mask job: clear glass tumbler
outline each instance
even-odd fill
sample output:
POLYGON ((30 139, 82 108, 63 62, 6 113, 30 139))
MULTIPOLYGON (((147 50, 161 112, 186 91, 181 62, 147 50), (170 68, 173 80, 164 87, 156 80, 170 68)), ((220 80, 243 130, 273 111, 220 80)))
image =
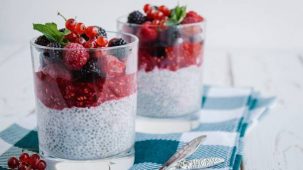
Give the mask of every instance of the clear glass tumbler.
POLYGON ((138 131, 153 132, 162 133, 184 131, 194 128, 198 123, 198 113, 201 108, 202 95, 203 51, 205 35, 205 21, 197 23, 180 25, 162 26, 144 24, 140 25, 127 23, 127 17, 120 17, 117 21, 117 27, 119 31, 134 34, 139 38, 138 88, 138 110, 137 115, 139 115, 138 122, 138 131))
POLYGON ((100 160, 112 157, 120 157, 133 155, 133 149, 135 138, 135 120, 137 104, 137 63, 138 39, 133 35, 122 33, 108 32, 108 38, 117 37, 121 37, 128 42, 128 44, 114 47, 87 49, 80 51, 90 56, 87 62, 81 70, 71 70, 65 66, 62 58, 68 54, 76 54, 75 49, 53 48, 38 45, 34 43, 35 39, 31 40, 31 54, 32 58, 35 90, 39 145, 40 154, 47 158, 52 158, 60 160, 100 160), (60 55, 61 60, 52 61, 52 55, 60 55), (90 69, 94 71, 86 71, 90 69))

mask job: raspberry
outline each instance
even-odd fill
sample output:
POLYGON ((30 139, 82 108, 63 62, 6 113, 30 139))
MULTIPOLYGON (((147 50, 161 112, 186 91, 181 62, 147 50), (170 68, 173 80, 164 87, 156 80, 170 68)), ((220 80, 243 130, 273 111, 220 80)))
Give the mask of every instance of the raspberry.
POLYGON ((107 38, 107 34, 105 30, 106 29, 101 28, 103 27, 95 26, 98 30, 98 34, 99 36, 103 36, 103 37, 107 38))
POLYGON ((126 67, 125 64, 115 57, 111 55, 106 55, 102 57, 98 60, 99 67, 100 67, 102 72, 107 76, 105 77, 113 77, 123 75, 125 72, 126 67))
POLYGON ((138 24, 142 24, 146 21, 146 17, 139 11, 135 11, 131 12, 128 16, 128 23, 138 24))
POLYGON ((103 77, 103 74, 99 68, 98 65, 97 60, 99 60, 95 58, 91 58, 84 67, 80 70, 79 71, 75 71, 73 74, 76 80, 85 81, 91 82, 100 78, 103 77))
POLYGON ((122 38, 114 38, 110 40, 108 44, 109 47, 118 46, 124 45, 128 43, 122 38))
POLYGON ((66 66, 68 68, 72 70, 79 70, 86 64, 89 57, 89 53, 87 51, 81 44, 75 43, 70 43, 66 45, 64 49, 65 49, 63 59, 64 63, 66 66))
POLYGON ((71 80, 71 76, 72 78, 70 71, 65 68, 64 65, 57 63, 53 63, 49 64, 44 67, 43 66, 42 72, 47 75, 54 79, 60 78, 68 80, 71 80))
POLYGON ((47 46, 50 42, 46 37, 47 36, 41 35, 43 36, 39 36, 35 41, 36 44, 43 46, 47 46))
POLYGON ((145 41, 151 41, 156 40, 158 35, 157 31, 157 27, 152 27, 150 24, 152 23, 146 22, 145 25, 144 23, 140 29, 139 34, 140 40, 145 41))
MULTIPOLYGON (((46 49, 46 51, 44 53, 45 59, 48 61, 53 62, 57 62, 61 61, 62 57, 62 50, 60 49, 46 49)), ((60 44, 55 42, 52 42, 48 44, 47 47, 54 48, 62 48, 62 44, 61 46, 60 44)))
POLYGON ((195 12, 193 11, 189 11, 186 15, 182 22, 180 23, 183 24, 187 24, 200 22, 204 20, 204 18, 195 12))

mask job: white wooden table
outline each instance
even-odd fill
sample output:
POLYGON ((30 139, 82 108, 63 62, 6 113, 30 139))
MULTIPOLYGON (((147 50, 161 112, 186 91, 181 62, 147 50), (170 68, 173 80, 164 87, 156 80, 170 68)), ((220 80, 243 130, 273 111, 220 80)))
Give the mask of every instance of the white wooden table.
MULTIPOLYGON (((274 50, 269 51, 263 50, 230 50, 206 49, 205 60, 205 73, 204 75, 205 83, 209 84, 242 87, 253 87, 257 90, 260 90, 265 96, 273 95, 278 97, 277 107, 245 138, 243 170, 294 170, 303 169, 303 83, 303 52, 284 51, 274 50)), ((9 124, 10 116, 21 116, 33 113, 34 109, 34 102, 33 85, 29 44, 8 44, 4 45, 0 45, 0 113, 1 117, 7 119, 6 123, 9 124)), ((5 123, 0 126, 4 127, 5 123)))

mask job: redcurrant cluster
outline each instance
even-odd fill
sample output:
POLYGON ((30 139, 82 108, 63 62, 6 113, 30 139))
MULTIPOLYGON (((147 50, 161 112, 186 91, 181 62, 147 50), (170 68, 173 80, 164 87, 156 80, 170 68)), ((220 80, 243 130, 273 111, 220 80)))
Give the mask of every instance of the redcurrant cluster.
POLYGON ((65 25, 66 29, 70 30, 72 32, 65 36, 65 37, 69 42, 78 43, 83 45, 84 47, 89 48, 105 47, 108 43, 108 42, 107 38, 102 35, 99 34, 98 27, 94 26, 90 26, 86 27, 84 23, 80 22, 77 22, 74 18, 70 18, 66 20, 65 25), (85 36, 86 38, 86 39, 84 38, 85 36))
POLYGON ((147 16, 148 20, 151 20, 153 25, 164 25, 170 15, 170 11, 167 7, 163 5, 159 6, 153 6, 149 4, 145 4, 143 9, 147 16))
POLYGON ((15 157, 13 157, 9 158, 7 163, 9 168, 11 169, 18 170, 45 170, 46 168, 46 162, 40 158, 41 157, 37 154, 32 154, 31 156, 27 153, 22 153, 19 157, 19 159, 18 159, 15 157))

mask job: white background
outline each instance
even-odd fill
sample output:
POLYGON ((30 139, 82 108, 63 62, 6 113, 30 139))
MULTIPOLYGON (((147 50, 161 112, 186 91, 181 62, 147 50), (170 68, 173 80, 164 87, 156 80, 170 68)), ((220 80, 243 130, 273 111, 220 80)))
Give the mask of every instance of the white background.
MULTIPOLYGON (((296 50, 303 49, 303 0, 179 0, 180 4, 186 4, 188 8, 197 11, 207 18, 208 22, 207 33, 207 46, 217 48, 256 48, 296 50)), ((87 24, 94 24, 102 26, 109 30, 115 30, 115 19, 119 16, 126 14, 135 9, 141 9, 143 5, 147 2, 155 4, 165 4, 171 8, 178 3, 176 0, 154 0, 152 1, 142 0, 66 0, 1 0, 0 9, 0 39, 2 44, 8 41, 15 41, 22 42, 27 41, 36 34, 31 25, 34 22, 46 22, 50 21, 59 23, 63 27, 63 20, 55 15, 59 11, 67 17, 77 16, 77 18, 87 24)))

